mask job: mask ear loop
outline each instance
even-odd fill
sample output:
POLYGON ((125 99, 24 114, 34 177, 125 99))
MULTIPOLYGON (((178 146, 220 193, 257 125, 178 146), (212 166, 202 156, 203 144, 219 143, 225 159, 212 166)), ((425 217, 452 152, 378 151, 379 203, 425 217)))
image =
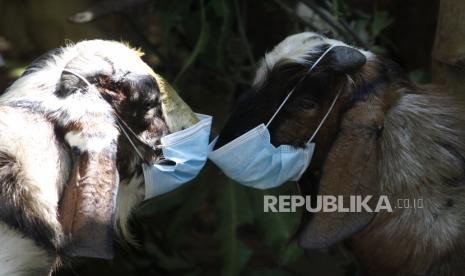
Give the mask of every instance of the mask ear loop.
POLYGON ((114 113, 118 120, 118 124, 121 128, 122 127, 124 126, 129 132, 129 133, 133 135, 137 141, 141 143, 155 151, 158 149, 159 149, 163 146, 152 146, 150 145, 145 141, 140 138, 139 137, 127 124, 116 111, 114 113))
MULTIPOLYGON (((285 104, 288 100, 295 90, 306 77, 306 75, 302 76, 294 87, 288 94, 275 112, 265 126, 266 126, 267 129, 268 127, 274 119, 285 104)), ((312 72, 313 70, 330 51, 330 50, 336 46, 337 45, 332 45, 315 61, 308 71, 307 74, 312 72)))
MULTIPOLYGON (((114 112, 117 118, 116 122, 118 126, 123 133, 134 149, 137 155, 145 162, 147 162, 137 147, 134 142, 124 128, 124 125, 138 140, 138 141, 147 145, 146 143, 141 140, 140 139, 135 133, 122 119, 117 112, 114 112)), ((72 70, 67 69, 63 69, 64 72, 67 72, 74 75, 86 83, 89 87, 90 88, 95 89, 95 86, 90 83, 87 79, 78 73, 72 70)))
POLYGON ((67 72, 73 75, 74 75, 86 83, 89 87, 90 88, 94 88, 94 86, 84 77, 78 73, 72 70, 66 69, 61 70, 64 72, 67 72))
POLYGON ((137 154, 144 162, 149 163, 145 159, 142 154, 137 147, 130 137, 129 135, 124 128, 120 123, 118 119, 117 122, 117 123, 119 127, 123 133, 134 149, 137 154))
POLYGON ((314 138, 326 120, 333 109, 335 105, 336 102, 341 94, 342 88, 340 88, 337 94, 331 104, 328 110, 325 115, 320 122, 313 134, 307 142, 307 144, 311 143, 311 142, 314 138))

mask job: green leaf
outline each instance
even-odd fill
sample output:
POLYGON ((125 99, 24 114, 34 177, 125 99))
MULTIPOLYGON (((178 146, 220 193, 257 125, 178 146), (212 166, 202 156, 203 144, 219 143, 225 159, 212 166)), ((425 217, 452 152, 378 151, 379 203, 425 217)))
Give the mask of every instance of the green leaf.
POLYGON ((340 14, 339 1, 340 0, 332 0, 331 11, 332 14, 335 19, 338 20, 340 14))
POLYGON ((390 19, 388 12, 375 10, 374 14, 373 15, 373 19, 371 31, 373 39, 377 37, 380 33, 395 21, 391 17, 390 19))
POLYGON ((157 6, 155 10, 158 15, 160 19, 161 25, 165 31, 163 34, 163 41, 164 45, 168 46, 173 44, 172 38, 173 38, 170 31, 175 24, 179 21, 181 21, 182 15, 189 11, 190 1, 176 0, 172 0, 170 1, 157 1, 157 6))
POLYGON ((294 213, 273 213, 271 212, 263 213, 263 195, 290 195, 298 193, 294 183, 288 183, 278 188, 269 190, 261 190, 256 193, 254 202, 256 203, 255 209, 260 213, 257 215, 256 224, 260 230, 264 237, 264 241, 267 245, 271 246, 277 250, 281 250, 288 242, 291 237, 294 233, 301 215, 299 211, 294 213))
POLYGON ((379 45, 374 45, 370 46, 370 51, 371 51, 376 54, 379 55, 385 55, 387 53, 387 49, 379 45))
POLYGON ((370 20, 367 18, 360 18, 356 20, 354 20, 353 24, 353 28, 354 32, 358 34, 359 37, 364 41, 371 43, 372 40, 369 33, 370 27, 369 29, 370 20))
POLYGON ((166 222, 161 225, 157 225, 157 229, 163 231, 166 240, 171 242, 170 246, 176 247, 184 241, 184 238, 187 238, 190 232, 186 230, 192 220, 193 216, 201 207, 205 202, 211 190, 207 186, 215 184, 207 181, 208 176, 204 170, 194 181, 173 191, 157 197, 148 201, 144 202, 144 204, 137 213, 138 217, 147 220, 153 220, 166 222))
POLYGON ((294 242, 289 244, 282 249, 280 256, 280 264, 283 265, 287 265, 291 264, 295 262, 302 256, 304 252, 302 248, 300 247, 294 242))
POLYGON ((12 69, 8 70, 7 75, 11 78, 15 79, 20 77, 23 73, 25 71, 25 67, 16 67, 14 68, 10 68, 12 69))
POLYGON ((216 3, 215 8, 218 14, 222 16, 223 20, 220 31, 218 40, 217 41, 216 52, 217 66, 222 69, 223 69, 225 63, 224 60, 224 53, 226 48, 226 43, 227 39, 231 36, 232 28, 232 24, 230 7, 228 3, 231 3, 224 0, 216 1, 212 3, 216 3))
POLYGON ((428 73, 423 69, 418 69, 408 73, 410 80, 411 80, 417 83, 422 84, 426 84, 431 83, 432 79, 430 74, 428 73))
POLYGON ((201 8, 201 30, 196 44, 193 50, 187 59, 184 63, 184 64, 177 76, 176 76, 174 80, 173 85, 176 85, 179 80, 188 68, 194 63, 198 56, 205 47, 206 44, 208 39, 209 26, 206 18, 206 14, 204 0, 200 0, 201 8))
POLYGON ((231 246, 229 251, 225 252, 226 260, 224 268, 223 275, 228 276, 232 276, 239 275, 241 271, 245 265, 252 255, 252 251, 248 248, 245 245, 242 241, 238 240, 235 241, 231 240, 231 246))
POLYGON ((180 241, 179 237, 186 234, 186 229, 188 225, 191 220, 193 215, 200 207, 205 201, 209 193, 204 190, 207 183, 203 183, 197 180, 192 186, 189 191, 189 195, 184 201, 180 207, 174 215, 171 220, 167 231, 167 235, 170 240, 181 242, 180 241))
POLYGON ((254 271, 249 275, 254 276, 289 276, 292 274, 289 274, 289 273, 279 269, 263 269, 261 270, 254 271))
POLYGON ((246 192, 246 189, 231 181, 229 181, 222 192, 218 201, 220 210, 220 227, 219 232, 222 250, 223 260, 223 274, 230 276, 238 275, 246 264, 253 252, 241 241, 237 238, 237 228, 241 225, 252 222, 253 216, 246 192))
MULTIPOLYGON (((163 251, 161 247, 153 242, 149 241, 145 241, 144 246, 145 252, 149 253, 152 258, 157 260, 157 263, 162 267, 169 271, 177 269, 186 269, 190 268, 190 264, 181 256, 176 252, 167 252, 163 251)), ((143 260, 142 258, 139 259, 143 260)))

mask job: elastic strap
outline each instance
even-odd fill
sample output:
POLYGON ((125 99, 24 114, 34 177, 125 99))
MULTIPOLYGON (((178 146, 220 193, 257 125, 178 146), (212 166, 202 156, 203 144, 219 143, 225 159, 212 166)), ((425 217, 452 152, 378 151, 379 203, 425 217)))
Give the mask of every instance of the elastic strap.
MULTIPOLYGON (((142 154, 138 149, 134 142, 126 131, 125 126, 131 133, 135 137, 141 142, 145 144, 135 133, 124 121, 115 110, 114 114, 115 114, 117 118, 116 123, 127 139, 133 147, 139 157, 143 160, 145 160, 142 154)), ((95 88, 95 86, 90 83, 87 79, 78 73, 72 70, 67 69, 63 69, 64 72, 67 72, 74 75, 83 81, 91 88, 95 88)))
POLYGON ((67 72, 74 75, 86 83, 90 88, 94 88, 94 86, 84 77, 78 73, 72 70, 67 69, 63 69, 64 72, 67 72))
MULTIPOLYGON (((277 115, 287 101, 293 93, 297 85, 288 93, 288 94, 281 104, 280 105, 276 111, 266 125, 266 129, 270 125, 273 120, 277 115)), ((298 82, 297 84, 301 84, 300 83, 303 78, 301 78, 298 82)))
POLYGON ((320 122, 313 134, 308 141, 307 144, 311 142, 314 138, 326 120, 333 109, 337 100, 339 97, 342 90, 342 87, 338 92, 331 104, 327 112, 320 122))
MULTIPOLYGON (((284 105, 288 100, 298 86, 306 77, 306 75, 305 75, 301 77, 294 87, 288 94, 286 97, 272 116, 271 118, 266 125, 267 129, 273 120, 277 115, 284 105)), ((329 53, 331 49, 335 47, 337 45, 332 45, 315 61, 308 71, 307 74, 313 71, 313 70, 320 61, 329 53)))
POLYGON ((137 154, 141 159, 145 161, 145 159, 142 154, 138 149, 137 147, 128 134, 124 128, 120 123, 120 120, 118 116, 118 118, 117 123, 119 127, 127 139, 133 147, 137 154))

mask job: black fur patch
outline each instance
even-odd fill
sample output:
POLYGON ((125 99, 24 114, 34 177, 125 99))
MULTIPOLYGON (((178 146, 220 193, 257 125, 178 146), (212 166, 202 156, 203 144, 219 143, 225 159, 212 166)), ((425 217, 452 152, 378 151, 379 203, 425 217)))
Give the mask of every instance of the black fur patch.
POLYGON ((406 75, 404 70, 397 64, 389 60, 377 56, 377 60, 371 62, 375 62, 378 68, 378 72, 376 73, 376 77, 373 81, 368 82, 362 79, 357 83, 351 99, 346 105, 343 109, 343 111, 351 108, 355 103, 366 100, 369 96, 374 94, 384 85, 395 83, 408 87, 409 82, 406 75))
MULTIPOLYGON (((147 144, 152 146, 160 144, 160 138, 170 132, 163 116, 160 93, 158 85, 153 77, 146 75, 140 75, 138 76, 130 76, 124 79, 120 88, 128 99, 118 106, 117 110, 122 118, 132 129, 138 135, 143 136, 144 140, 147 144)), ((118 167, 121 179, 130 179, 135 173, 142 174, 141 166, 131 167, 131 161, 137 156, 124 135, 120 135, 118 143, 118 167)), ((158 150, 154 152, 152 148, 135 140, 136 144, 147 160, 154 162, 158 161, 161 154, 158 150)))
MULTIPOLYGON (((294 92, 278 115, 273 121, 270 127, 271 130, 275 124, 279 124, 280 118, 286 117, 286 114, 289 110, 298 108, 294 104, 302 104, 302 100, 296 101, 296 99, 302 99, 307 98, 317 102, 321 102, 328 97, 329 84, 334 82, 336 76, 327 72, 321 68, 308 76, 308 66, 301 64, 284 61, 280 64, 276 64, 272 70, 268 72, 265 82, 260 87, 255 87, 243 94, 239 99, 234 110, 220 134, 217 142, 214 149, 216 149, 236 138, 262 123, 267 123, 288 94, 294 88, 294 92)), ((318 58, 319 54, 313 54, 308 60, 314 60, 318 58)), ((275 142, 272 134, 271 143, 275 142)), ((323 47, 321 51, 326 50, 323 47)))
POLYGON ((46 61, 50 60, 53 57, 59 55, 63 53, 63 49, 61 48, 55 48, 57 49, 50 50, 40 56, 32 61, 28 67, 27 65, 27 67, 21 76, 22 77, 34 72, 40 69, 45 65, 46 61))

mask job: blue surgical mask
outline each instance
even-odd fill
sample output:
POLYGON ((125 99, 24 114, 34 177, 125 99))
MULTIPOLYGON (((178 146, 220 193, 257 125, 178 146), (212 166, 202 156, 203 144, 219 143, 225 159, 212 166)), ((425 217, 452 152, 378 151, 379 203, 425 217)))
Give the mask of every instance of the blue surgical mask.
MULTIPOLYGON (((161 145, 155 146, 162 151, 164 162, 152 164, 144 163, 142 164, 145 186, 145 200, 171 191, 177 188, 195 178, 199 173, 205 164, 210 150, 209 142, 212 120, 211 116, 200 114, 196 114, 200 121, 189 128, 161 137, 161 145)), ((126 126, 121 128, 128 139, 133 146, 136 152, 143 159, 142 155, 139 151, 126 131, 129 128, 126 126)))
MULTIPOLYGON (((137 142, 141 143, 154 150, 161 150, 163 154, 164 160, 163 164, 153 164, 143 163, 143 168, 145 187, 145 200, 157 196, 173 190, 196 177, 205 164, 207 159, 208 154, 211 150, 209 142, 212 121, 212 117, 208 115, 196 114, 199 120, 196 124, 188 128, 165 136, 161 138, 161 144, 153 147, 141 140, 138 136, 124 121, 116 112, 117 122, 120 129, 132 146, 139 157, 145 161, 145 159, 130 136, 132 135, 137 142)), ((92 89, 96 89, 88 80, 76 72, 66 69, 62 71, 68 72, 76 76, 82 80, 92 89)))
POLYGON ((212 117, 207 115, 196 114, 200 121, 195 125, 183 130, 168 135, 161 138, 161 147, 164 158, 175 162, 175 165, 143 164, 143 170, 145 182, 145 195, 146 199, 166 193, 175 189, 196 177, 204 166, 206 162, 208 154, 210 150, 209 145, 209 140, 212 121, 212 117))
MULTIPOLYGON (((290 180, 297 181, 307 169, 309 165, 314 151, 315 145, 312 141, 332 110, 339 96, 340 92, 335 97, 330 107, 304 148, 297 148, 290 145, 282 145, 275 147, 271 142, 268 127, 291 96, 298 85, 303 79, 301 79, 289 93, 278 108, 266 125, 262 124, 249 131, 216 150, 211 152, 208 157, 213 162, 230 178, 243 185, 261 189, 266 189, 279 186, 290 180)), ((327 49, 313 65, 308 72, 310 72, 332 48, 327 49)), ((215 139, 212 144, 213 146, 217 139, 215 139)))

